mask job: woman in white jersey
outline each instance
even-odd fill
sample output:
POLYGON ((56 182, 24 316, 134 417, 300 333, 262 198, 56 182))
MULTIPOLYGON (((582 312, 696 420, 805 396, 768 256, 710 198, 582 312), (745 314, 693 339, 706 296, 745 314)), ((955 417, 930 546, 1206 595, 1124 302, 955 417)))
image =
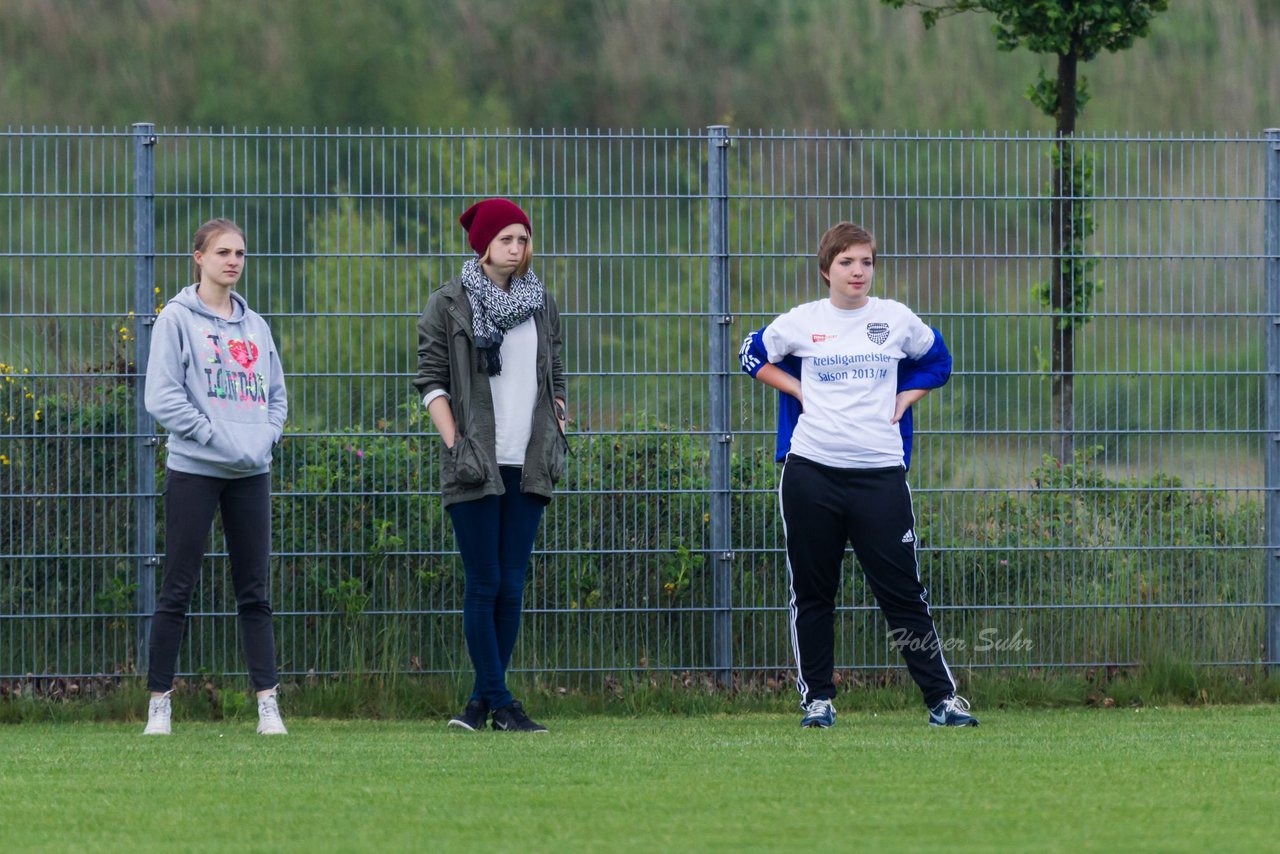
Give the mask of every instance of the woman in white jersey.
POLYGON ((804 727, 826 728, 834 725, 834 613, 846 545, 851 544, 898 647, 929 708, 929 723, 938 726, 976 726, 945 662, 915 558, 914 517, 904 462, 903 436, 898 427, 911 406, 929 392, 923 388, 899 389, 899 363, 929 358, 942 345, 932 329, 900 302, 870 296, 877 256, 874 235, 858 225, 842 221, 823 234, 818 253, 820 271, 829 288, 828 298, 797 306, 748 339, 742 350, 742 367, 760 381, 796 398, 803 407, 791 437, 779 487, 792 595, 790 613, 804 727), (790 357, 800 361, 799 379, 778 365, 790 357))
POLYGON ((531 269, 531 222, 523 210, 507 199, 488 199, 471 206, 459 219, 477 256, 465 262, 459 275, 432 293, 419 321, 418 371, 414 383, 445 446, 441 464, 441 492, 464 564, 463 632, 476 677, 467 707, 448 724, 470 732, 483 729, 491 714, 494 730, 546 733, 546 728, 530 719, 508 689, 505 679, 520 624, 525 576, 541 516, 564 469, 566 387, 562 368, 559 314, 554 299, 531 269))

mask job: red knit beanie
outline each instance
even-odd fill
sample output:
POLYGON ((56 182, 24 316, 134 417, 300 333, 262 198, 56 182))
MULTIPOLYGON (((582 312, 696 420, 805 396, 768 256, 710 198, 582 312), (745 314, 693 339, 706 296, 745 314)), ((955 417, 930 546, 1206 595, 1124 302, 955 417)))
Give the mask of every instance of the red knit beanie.
POLYGON ((532 230, 529 218, 521 208, 509 200, 501 198, 492 198, 475 203, 459 217, 459 222, 468 234, 468 241, 477 255, 483 257, 493 239, 506 227, 513 224, 522 224, 531 234, 532 230))

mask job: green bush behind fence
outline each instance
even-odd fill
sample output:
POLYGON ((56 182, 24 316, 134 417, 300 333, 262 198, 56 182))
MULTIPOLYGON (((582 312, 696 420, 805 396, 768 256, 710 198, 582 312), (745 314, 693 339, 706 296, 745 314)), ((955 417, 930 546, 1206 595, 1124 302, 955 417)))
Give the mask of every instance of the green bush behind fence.
MULTIPOLYGON (((1067 463, 1046 457, 1022 486, 997 491, 936 488, 937 465, 913 476, 921 571, 936 612, 944 651, 953 667, 1126 664, 1157 656, 1209 663, 1257 662, 1262 635, 1262 562, 1260 502, 1165 474, 1127 480, 1108 473, 1088 448, 1067 463)), ((462 570, 436 487, 439 441, 410 405, 387 422, 337 435, 288 434, 273 469, 274 600, 281 667, 290 674, 456 672, 467 670, 461 627, 462 570)), ((530 575, 525 628, 513 667, 538 672, 663 671, 701 673, 714 669, 708 516, 708 439, 640 414, 615 434, 575 436, 568 478, 547 512, 530 575)), ((0 670, 12 674, 130 674, 140 667, 137 586, 131 460, 132 388, 110 372, 89 373, 74 382, 30 379, 6 365, 0 419, 24 441, 7 443, 0 469, 0 493, 8 494, 0 531, 11 552, 0 578, 0 670)), ((785 560, 775 494, 778 470, 770 449, 744 443, 731 458, 733 663, 738 680, 767 679, 790 667, 785 560)), ((188 672, 241 672, 221 533, 215 530, 211 560, 193 605, 182 669, 188 672)), ((898 658, 862 578, 849 574, 842 592, 837 659, 840 668, 895 667, 898 658)))

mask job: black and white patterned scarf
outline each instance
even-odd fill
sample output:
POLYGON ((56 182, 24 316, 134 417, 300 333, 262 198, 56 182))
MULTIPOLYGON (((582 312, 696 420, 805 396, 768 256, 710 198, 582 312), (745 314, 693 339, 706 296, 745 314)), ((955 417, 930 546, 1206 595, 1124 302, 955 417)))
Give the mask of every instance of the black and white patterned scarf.
POLYGON ((473 334, 487 374, 493 376, 501 373, 500 347, 504 339, 503 332, 523 322, 545 305, 545 287, 532 271, 527 271, 524 276, 511 278, 508 291, 501 289, 486 276, 478 259, 473 258, 465 262, 460 276, 473 313, 473 334))

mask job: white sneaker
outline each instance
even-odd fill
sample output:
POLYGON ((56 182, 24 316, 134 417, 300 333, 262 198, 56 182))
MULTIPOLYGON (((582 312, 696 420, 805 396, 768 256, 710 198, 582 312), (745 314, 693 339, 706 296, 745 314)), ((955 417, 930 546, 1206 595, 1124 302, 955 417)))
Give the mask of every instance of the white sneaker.
POLYGON ((286 735, 287 731, 280 714, 276 694, 272 693, 258 700, 259 723, 256 732, 261 735, 286 735))
POLYGON ((152 696, 149 702, 147 723, 143 735, 170 735, 172 712, 171 699, 172 689, 160 696, 152 696))

